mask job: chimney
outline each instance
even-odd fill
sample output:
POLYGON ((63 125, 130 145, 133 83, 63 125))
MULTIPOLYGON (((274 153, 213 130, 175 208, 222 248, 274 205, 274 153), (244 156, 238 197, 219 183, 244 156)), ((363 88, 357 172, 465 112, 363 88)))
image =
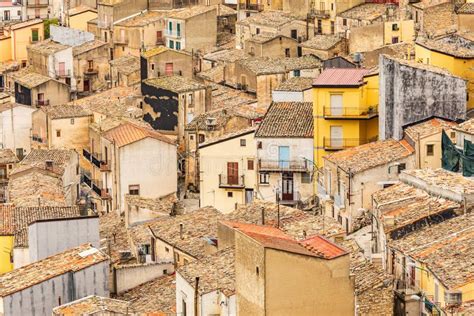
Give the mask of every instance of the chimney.
POLYGON ((184 226, 181 222, 179 226, 180 228, 180 239, 183 239, 183 230, 184 226))

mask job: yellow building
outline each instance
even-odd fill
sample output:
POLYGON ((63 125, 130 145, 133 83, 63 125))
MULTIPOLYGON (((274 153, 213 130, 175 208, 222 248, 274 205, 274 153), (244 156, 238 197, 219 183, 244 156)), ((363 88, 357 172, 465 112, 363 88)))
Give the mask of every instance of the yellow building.
MULTIPOLYGON (((42 19, 35 19, 12 25, 9 36, 10 36, 11 55, 9 59, 21 62, 22 67, 26 66, 28 58, 27 53, 27 48, 30 44, 38 42, 44 39, 44 25, 42 19)), ((2 56, 4 51, 2 49, 2 56)))
POLYGON ((323 163, 322 157, 331 152, 357 146, 378 139, 378 73, 371 73, 365 69, 354 69, 327 69, 313 82, 313 95, 314 101, 313 105, 314 123, 314 155, 317 166, 321 167, 323 163))
POLYGON ((11 36, 8 34, 10 33, 5 33, 4 35, 0 36, 0 53, 1 51, 0 58, 0 62, 4 62, 12 60, 11 59, 11 36))
POLYGON ((71 29, 72 28, 87 31, 87 23, 92 20, 96 19, 98 17, 97 10, 87 6, 82 5, 69 10, 68 15, 68 19, 67 23, 71 29))
POLYGON ((399 20, 397 21, 390 21, 384 23, 384 30, 383 34, 384 38, 384 45, 394 44, 402 42, 407 43, 411 43, 415 40, 415 35, 414 20, 399 20))
POLYGON ((415 61, 436 66, 447 70, 453 74, 458 76, 468 81, 468 92, 467 108, 470 109, 474 108, 474 51, 472 48, 474 44, 472 37, 468 38, 466 35, 458 34, 453 34, 439 38, 430 40, 426 39, 418 40, 415 46, 415 61))
POLYGON ((13 270, 13 266, 12 257, 13 251, 14 239, 12 235, 3 235, 0 231, 0 275, 1 275, 12 270, 13 270))

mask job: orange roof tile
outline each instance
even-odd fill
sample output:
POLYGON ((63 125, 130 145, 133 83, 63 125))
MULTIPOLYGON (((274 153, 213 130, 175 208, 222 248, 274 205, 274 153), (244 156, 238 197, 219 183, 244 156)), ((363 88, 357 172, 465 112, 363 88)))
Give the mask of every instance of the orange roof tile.
POLYGON ((317 79, 314 79, 313 86, 317 87, 332 86, 352 86, 357 87, 364 84, 363 77, 369 73, 368 69, 352 68, 345 69, 343 68, 326 69, 322 72, 317 79))
POLYGON ((343 255, 347 254, 347 251, 323 237, 318 235, 316 235, 300 242, 307 249, 313 252, 320 253, 324 258, 329 259, 333 259, 343 255))
POLYGON ((144 127, 138 126, 129 122, 124 122, 124 123, 106 132, 104 135, 105 138, 115 143, 118 147, 122 147, 143 139, 150 137, 170 144, 174 144, 174 141, 165 136, 160 133, 150 129, 144 127))

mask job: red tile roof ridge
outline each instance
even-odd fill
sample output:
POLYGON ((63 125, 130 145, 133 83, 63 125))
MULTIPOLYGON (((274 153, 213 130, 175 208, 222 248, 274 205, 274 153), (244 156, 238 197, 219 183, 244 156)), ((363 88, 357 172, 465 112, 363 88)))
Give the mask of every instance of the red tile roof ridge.
POLYGON ((311 251, 319 254, 326 259, 334 259, 343 255, 348 254, 348 251, 343 248, 320 235, 315 235, 299 242, 302 246, 311 251))

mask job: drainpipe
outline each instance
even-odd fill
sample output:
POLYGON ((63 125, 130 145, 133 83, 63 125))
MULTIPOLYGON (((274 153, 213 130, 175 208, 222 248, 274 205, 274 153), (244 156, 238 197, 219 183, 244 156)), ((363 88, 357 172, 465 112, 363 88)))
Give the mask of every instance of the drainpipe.
POLYGON ((199 289, 199 277, 196 277, 195 279, 194 296, 194 316, 197 316, 198 314, 198 307, 199 289))

